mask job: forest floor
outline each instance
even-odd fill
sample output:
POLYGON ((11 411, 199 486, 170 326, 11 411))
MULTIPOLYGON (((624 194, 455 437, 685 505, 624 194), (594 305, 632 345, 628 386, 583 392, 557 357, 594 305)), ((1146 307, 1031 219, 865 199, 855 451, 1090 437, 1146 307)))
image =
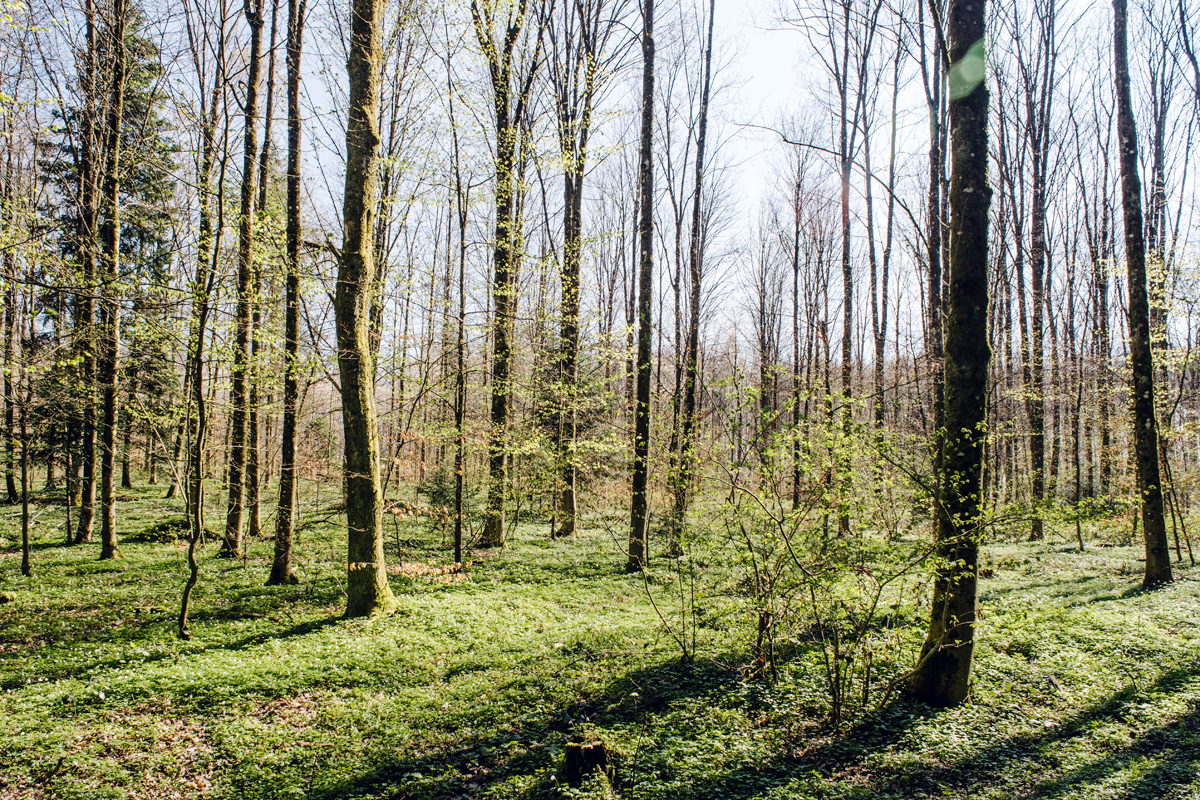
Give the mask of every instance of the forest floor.
MULTIPOLYGON (((753 662, 755 617, 737 597, 736 565, 692 564, 705 575, 698 585, 671 561, 646 579, 623 574, 617 518, 593 519, 576 538, 550 542, 545 522, 520 526, 503 552, 476 552, 460 577, 432 574, 451 560, 439 533, 425 520, 388 520, 389 553, 400 610, 386 619, 342 621, 344 552, 335 507, 314 516, 297 535, 300 586, 265 588, 270 542, 254 541, 244 562, 217 559, 211 543, 204 551, 189 643, 174 636, 186 547, 169 524, 182 513, 177 501, 161 501, 161 486, 123 492, 121 559, 100 563, 97 545, 63 547, 61 504, 35 507, 33 578, 19 577, 19 507, 0 512, 0 768, 0 798, 530 798, 619 796, 625 798, 1200 798, 1200 570, 1181 567, 1176 583, 1152 592, 1139 591, 1139 548, 1103 545, 1111 533, 1090 523, 1083 553, 1066 527, 1036 545, 1010 539, 987 544, 972 695, 962 707, 940 712, 893 698, 880 709, 880 682, 863 707, 855 685, 840 724, 830 724, 825 637, 794 638, 780 652, 776 676, 763 676, 753 662), (615 766, 615 790, 597 777, 574 789, 561 780, 562 749, 569 741, 604 741, 615 766), (688 664, 673 634, 695 652, 688 664)), ((915 658, 927 611, 888 617, 900 663, 915 658)))

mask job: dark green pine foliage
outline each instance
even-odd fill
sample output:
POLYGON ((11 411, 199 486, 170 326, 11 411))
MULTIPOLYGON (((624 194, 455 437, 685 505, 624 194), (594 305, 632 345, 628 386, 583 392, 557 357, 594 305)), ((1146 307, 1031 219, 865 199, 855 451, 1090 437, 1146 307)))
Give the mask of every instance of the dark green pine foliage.
MULTIPOLYGON (((133 8, 124 44, 129 61, 121 137, 121 271, 133 315, 122 324, 128 351, 124 392, 136 391, 134 402, 126 402, 121 425, 141 430, 155 451, 177 412, 178 381, 174 367, 166 315, 173 269, 172 214, 177 183, 173 177, 179 146, 171 139, 172 128, 165 114, 166 89, 158 44, 143 34, 146 20, 140 9, 133 8)), ((68 108, 43 146, 37 167, 50 190, 39 212, 46 233, 55 236, 60 259, 40 262, 42 285, 56 287, 44 291, 35 300, 39 314, 47 321, 45 346, 58 347, 52 368, 35 378, 33 420, 40 433, 31 456, 37 460, 55 455, 69 458, 68 480, 77 476, 81 435, 86 408, 85 377, 76 358, 84 342, 63 340, 68 329, 66 317, 77 310, 71 288, 80 282, 61 272, 73 272, 80 262, 83 237, 78 213, 79 159, 79 126, 84 118, 81 104, 68 108)), ((100 62, 105 63, 106 36, 101 36, 100 62)), ((90 326, 79 323, 73 330, 86 331, 90 326)))

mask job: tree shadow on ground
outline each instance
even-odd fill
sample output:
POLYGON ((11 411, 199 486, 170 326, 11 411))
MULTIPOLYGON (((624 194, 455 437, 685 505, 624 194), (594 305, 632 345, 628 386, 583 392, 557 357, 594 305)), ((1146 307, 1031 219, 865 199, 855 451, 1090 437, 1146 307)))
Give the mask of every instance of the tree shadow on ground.
MULTIPOLYGON (((956 759, 947 759, 940 768, 922 763, 919 768, 909 772, 866 766, 860 757, 879 750, 859 751, 853 762, 841 757, 829 758, 827 752, 808 753, 801 760, 828 776, 858 772, 868 786, 903 797, 931 793, 969 797, 980 782, 1014 781, 1011 797, 1076 797, 1084 794, 1084 788, 1108 778, 1139 756, 1168 750, 1174 730, 1195 730, 1200 723, 1195 707, 1180 720, 1140 734, 1129 745, 1054 779, 1038 781, 1036 775, 1053 773, 1058 759, 1049 758, 1051 749, 1088 734, 1093 727, 1108 720, 1122 720, 1132 705, 1149 692, 1172 693, 1200 677, 1200 669, 1176 669, 1162 675, 1151 687, 1143 689, 1132 684, 1050 728, 1001 737, 956 759)), ((1129 800, 1163 796, 1163 784, 1180 785, 1180 778, 1189 782, 1195 775, 1200 752, 1189 745, 1176 746, 1166 761, 1155 770, 1160 785, 1150 793, 1152 777, 1148 772, 1129 789, 1129 800)), ((698 792, 695 796, 729 796, 725 792, 698 792)))
POLYGON ((543 741, 569 739, 577 726, 598 721, 605 725, 635 724, 680 700, 698 697, 737 678, 737 672, 708 659, 687 665, 675 660, 628 672, 582 700, 555 707, 532 718, 527 717, 491 735, 477 735, 455 739, 452 744, 385 761, 366 772, 308 797, 318 800, 355 796, 401 799, 469 797, 498 782, 520 775, 538 776, 522 795, 531 798, 552 796, 561 755, 561 747, 543 741))
MULTIPOLYGON (((948 753, 939 765, 924 757, 909 767, 880 764, 873 757, 900 748, 915 724, 936 719, 940 712, 902 699, 860 717, 850 728, 836 735, 825 735, 811 747, 798 740, 765 756, 759 764, 739 767, 682 788, 672 785, 645 786, 639 795, 672 800, 748 800, 800 781, 848 782, 860 796, 922 797, 927 796, 972 797, 980 785, 1008 785, 1013 798, 1069 798, 1081 796, 1141 760, 1152 759, 1123 789, 1122 800, 1151 800, 1192 784, 1200 773, 1200 711, 1193 707, 1177 720, 1137 734, 1132 742, 1115 750, 1096 744, 1103 754, 1059 775, 1056 748, 1065 747, 1107 721, 1121 722, 1146 693, 1171 693, 1200 678, 1200 669, 1179 669, 1164 674, 1151 688, 1131 685, 1047 728, 1028 729, 987 740, 959 755, 948 753)), ((373 769, 310 797, 323 800, 357 795, 410 800, 469 797, 488 792, 489 787, 519 775, 528 778, 521 796, 530 799, 553 797, 562 750, 542 744, 546 738, 570 738, 576 723, 596 720, 599 726, 640 723, 686 698, 700 698, 723 682, 739 680, 735 672, 707 662, 688 667, 673 661, 625 674, 585 701, 567 705, 507 728, 493 736, 474 736, 376 765, 373 769), (634 689, 641 697, 630 701, 634 689)), ((640 782, 636 763, 622 764, 623 791, 640 782)))

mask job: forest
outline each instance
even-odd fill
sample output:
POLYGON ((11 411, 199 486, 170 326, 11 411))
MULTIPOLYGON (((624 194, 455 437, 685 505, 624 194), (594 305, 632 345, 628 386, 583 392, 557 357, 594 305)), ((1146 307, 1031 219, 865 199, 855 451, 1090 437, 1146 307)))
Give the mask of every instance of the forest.
POLYGON ((1190 534, 1200 522, 1200 190, 1191 156, 1200 139, 1200 4, 1186 0, 348 0, 0 0, 0 800, 67 798, 592 798, 808 800, 814 798, 1200 798, 1200 591, 1190 534))

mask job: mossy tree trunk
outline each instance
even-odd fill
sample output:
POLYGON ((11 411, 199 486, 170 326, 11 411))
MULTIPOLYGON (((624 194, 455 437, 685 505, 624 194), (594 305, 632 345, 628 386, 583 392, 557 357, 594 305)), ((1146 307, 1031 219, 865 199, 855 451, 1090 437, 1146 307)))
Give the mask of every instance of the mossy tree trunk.
POLYGON ((344 234, 335 298, 336 331, 343 412, 346 510, 348 533, 347 617, 369 616, 392 611, 396 605, 385 572, 382 532, 382 500, 370 328, 370 311, 375 280, 373 231, 377 200, 379 132, 378 127, 380 59, 383 9, 380 0, 353 0, 348 62, 349 88, 346 176, 343 210, 344 234))
POLYGON ((128 15, 125 0, 113 0, 110 34, 111 73, 105 133, 106 156, 102 190, 103 213, 99 231, 102 250, 100 341, 97 376, 102 391, 103 413, 100 431, 101 485, 101 560, 118 556, 115 511, 115 440, 118 412, 118 363, 120 300, 119 288, 120 202, 120 161, 121 129, 127 68, 124 38, 128 15))

